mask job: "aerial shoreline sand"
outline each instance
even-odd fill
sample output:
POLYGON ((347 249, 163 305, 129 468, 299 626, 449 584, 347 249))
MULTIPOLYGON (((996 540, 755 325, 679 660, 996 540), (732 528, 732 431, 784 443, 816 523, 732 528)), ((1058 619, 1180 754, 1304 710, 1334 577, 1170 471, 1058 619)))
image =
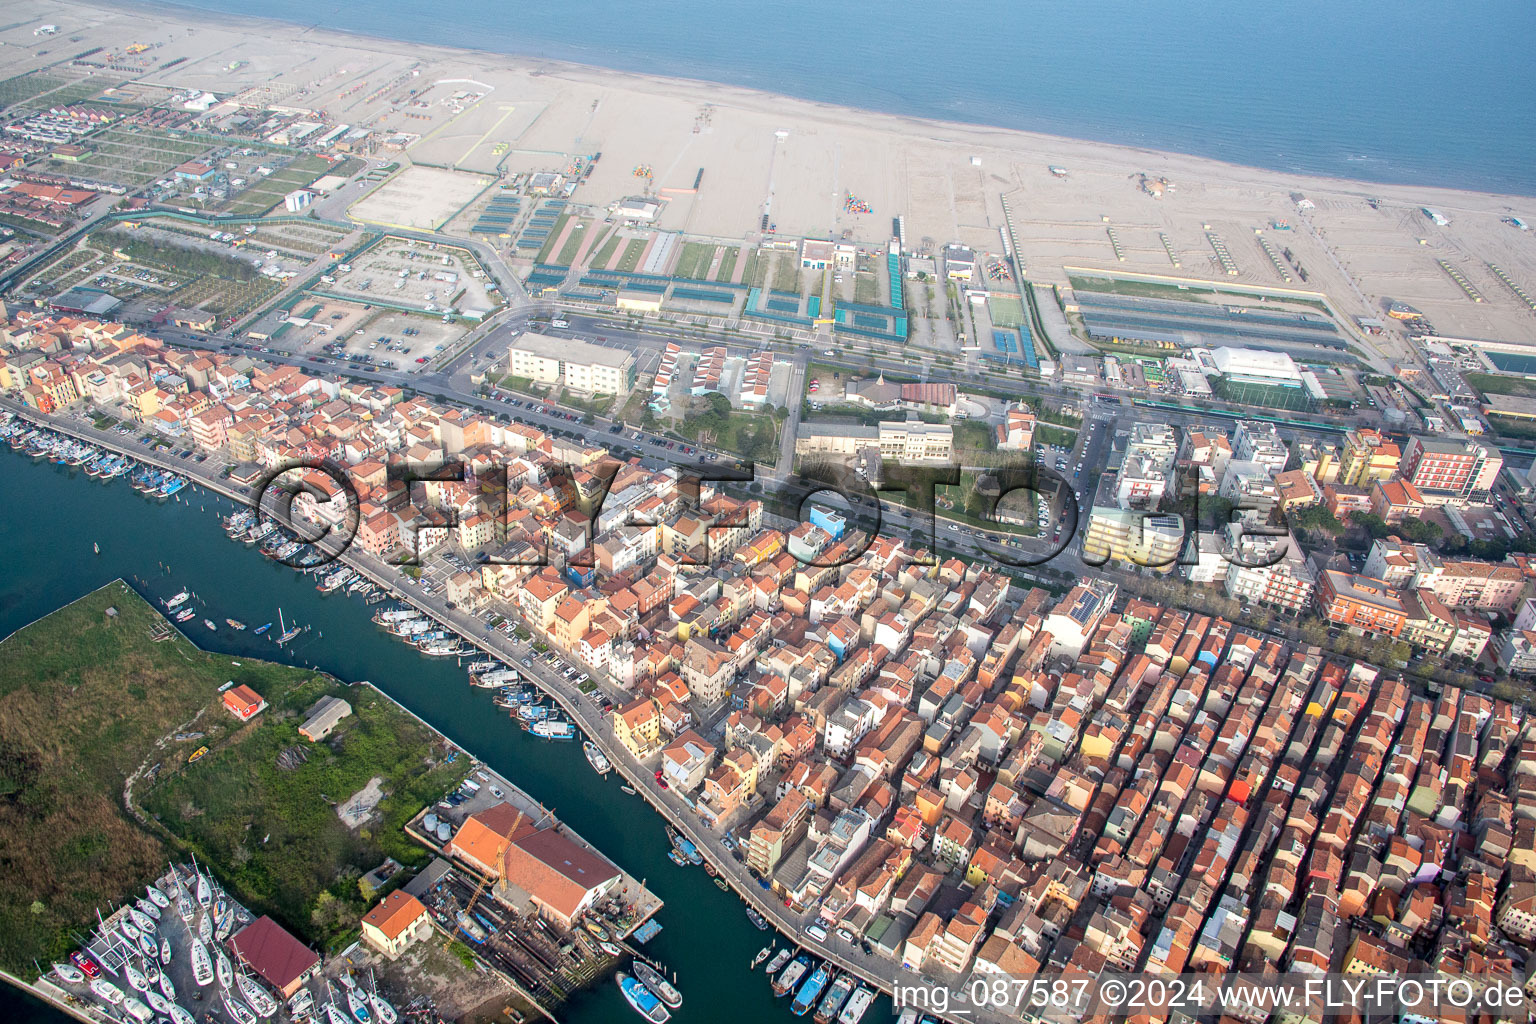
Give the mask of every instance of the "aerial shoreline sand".
POLYGON ((1517 193, 1499 193, 1440 186, 1380 182, 1269 169, 1174 151, 962 121, 946 121, 807 99, 708 80, 629 72, 587 64, 487 50, 468 45, 450 47, 314 26, 258 15, 238 15, 149 0, 126 0, 112 8, 90 3, 68 2, 65 7, 87 9, 110 15, 141 14, 185 26, 195 22, 232 28, 276 27, 295 38, 332 39, 343 45, 425 58, 463 59, 466 55, 505 71, 524 72, 577 82, 615 86, 717 104, 733 103, 755 109, 772 108, 792 121, 813 113, 826 120, 867 128, 872 118, 884 130, 908 129, 901 134, 943 144, 1027 142, 1030 148, 1091 157, 1100 155, 1117 157, 1129 165, 1140 166, 1147 158, 1164 161, 1173 169, 1221 168, 1235 182, 1273 186, 1279 181, 1293 182, 1298 186, 1376 194, 1386 191, 1436 192, 1446 196, 1525 198, 1517 193), (699 96, 699 90, 710 90, 710 96, 699 96))
MULTIPOLYGON (((564 169, 601 151, 572 200, 595 224, 620 200, 643 194, 659 201, 661 211, 647 227, 732 247, 775 239, 843 237, 870 248, 886 246, 899 216, 907 250, 922 253, 955 241, 987 254, 1002 254, 1010 211, 1017 254, 1032 284, 1069 287, 1078 271, 1162 275, 1248 287, 1294 286, 1327 293, 1346 317, 1381 317, 1389 300, 1413 305, 1451 337, 1519 342, 1531 335, 1530 311, 1491 270, 1536 287, 1536 247, 1510 221, 1536 222, 1536 197, 1290 173, 1147 148, 851 108, 732 86, 469 49, 430 45, 138 0, 112 10, 92 3, 21 0, 11 29, 0 33, 0 62, 8 75, 66 65, 71 54, 139 42, 152 53, 124 89, 141 102, 167 103, 176 94, 208 92, 243 108, 314 112, 314 120, 372 130, 376 159, 408 161, 493 177, 564 169), (1292 266, 1287 272, 1254 237, 1267 234, 1292 266), (57 22, 60 34, 38 43, 32 26, 57 22), (1475 301, 1452 279, 1449 267, 1479 288, 1475 301), (1231 248, 1228 265, 1214 258, 1219 245, 1231 248)), ((441 225, 449 235, 469 233, 467 217, 441 225)))

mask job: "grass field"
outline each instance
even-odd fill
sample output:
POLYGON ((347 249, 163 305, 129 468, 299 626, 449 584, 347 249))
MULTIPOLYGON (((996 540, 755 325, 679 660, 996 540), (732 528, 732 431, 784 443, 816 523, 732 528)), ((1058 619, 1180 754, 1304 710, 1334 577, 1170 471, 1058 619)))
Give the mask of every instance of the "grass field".
POLYGON ((691 242, 685 242, 682 247, 673 275, 677 277, 695 279, 703 278, 707 274, 717 247, 710 244, 691 242))
POLYGON ((46 963, 71 949, 70 933, 94 924, 94 912, 163 872, 169 852, 166 839, 139 826, 120 803, 127 776, 161 759, 184 758, 195 743, 158 749, 159 739, 184 727, 223 732, 234 719, 209 710, 219 686, 232 676, 263 693, 307 679, 307 672, 246 660, 238 670, 226 659, 201 652, 180 636, 156 644, 149 630, 165 621, 125 586, 115 582, 12 635, 0 648, 0 857, 11 869, 0 875, 0 963, 14 972, 29 973, 34 958, 46 963))
POLYGON ((736 264, 740 257, 740 248, 732 248, 725 251, 722 257, 719 269, 714 280, 726 282, 732 281, 736 264))
POLYGON ((615 269, 627 272, 635 271, 646 248, 646 241, 642 239, 631 239, 626 245, 618 265, 615 269))
MULTIPOLYGON (((1126 280, 1103 277, 1086 277, 1069 275, 1069 282, 1074 290, 1187 301, 1204 301, 1208 298, 1233 295, 1254 298, 1266 298, 1275 302, 1276 297, 1241 290, 1194 285, 1183 287, 1146 281, 1126 280)), ((1326 312, 1326 305, 1320 301, 1284 295, 1278 301, 1313 307, 1321 312, 1326 312)))
POLYGON ((569 236, 562 247, 558 256, 556 262, 562 265, 569 266, 573 264, 577 253, 591 228, 592 222, 578 218, 569 236))
POLYGON ((799 293, 801 289, 801 274, 797 259, 793 256, 775 255, 771 288, 778 291, 799 293))
POLYGON ((589 262, 589 266, 600 269, 606 269, 610 261, 617 250, 621 240, 616 230, 604 242, 595 255, 589 262))
POLYGON ((1507 439, 1528 440, 1536 439, 1536 423, 1497 415, 1488 415, 1489 423, 1500 436, 1507 439))
POLYGON ((877 278, 873 273, 858 273, 855 277, 854 301, 857 303, 875 305, 881 302, 880 290, 877 278))
POLYGON ((426 852, 407 843, 398 826, 462 776, 467 764, 443 765, 434 734, 371 688, 346 688, 309 671, 243 658, 236 662, 193 646, 125 585, 113 582, 0 642, 0 859, 12 868, 0 877, 0 965, 30 977, 32 962, 58 959, 74 945, 70 934, 89 930, 96 910, 118 902, 190 849, 249 907, 274 916, 308 942, 322 946, 350 935, 363 906, 355 878, 390 855, 406 863, 421 862, 426 852), (343 694, 356 710, 327 741, 313 746, 296 738, 302 710, 323 693, 343 694), (378 776, 386 793, 376 820, 350 833, 326 800, 345 800, 378 776), (223 710, 217 689, 227 681, 251 686, 272 704, 258 719, 244 726, 223 710), (277 752, 300 744, 309 759, 289 772, 277 767, 277 752), (159 823, 143 826, 121 803, 130 776, 135 804, 159 823), (192 765, 185 758, 201 744, 211 752, 192 765), (155 764, 162 765, 152 782, 139 775, 155 764), (203 734, 176 741, 177 733, 203 734))
POLYGON ((1529 398, 1536 398, 1536 381, 1523 377, 1471 372, 1463 375, 1467 383, 1481 392, 1529 398))
POLYGON ((1028 322, 1021 298, 1011 296, 992 296, 987 301, 989 316, 995 326, 1003 328, 1019 328, 1028 322))
POLYGON ((567 212, 557 217, 536 258, 537 263, 549 263, 555 246, 566 224, 574 215, 567 212))

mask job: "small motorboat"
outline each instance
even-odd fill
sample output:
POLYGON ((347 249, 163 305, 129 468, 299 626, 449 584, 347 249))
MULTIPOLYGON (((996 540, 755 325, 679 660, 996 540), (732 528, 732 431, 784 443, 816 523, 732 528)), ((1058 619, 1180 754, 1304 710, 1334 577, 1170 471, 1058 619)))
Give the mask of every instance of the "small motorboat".
POLYGON ((217 631, 217 626, 211 619, 203 618, 203 623, 208 630, 213 631, 217 631))
POLYGON ((122 990, 112 983, 101 978, 91 980, 90 987, 92 992, 100 999, 109 1005, 118 1005, 124 1000, 125 994, 122 990))
POLYGON ((244 623, 232 618, 226 618, 225 623, 231 628, 238 631, 244 631, 247 627, 244 623))
POLYGON ((271 628, 272 624, 270 622, 258 627, 252 632, 256 635, 261 635, 266 633, 271 628))
POLYGON ((763 947, 755 956, 750 965, 750 969, 754 970, 764 962, 772 954, 772 946, 768 947, 763 947))
POLYGON ((597 945, 608 955, 616 958, 622 955, 622 948, 610 941, 600 941, 597 945))

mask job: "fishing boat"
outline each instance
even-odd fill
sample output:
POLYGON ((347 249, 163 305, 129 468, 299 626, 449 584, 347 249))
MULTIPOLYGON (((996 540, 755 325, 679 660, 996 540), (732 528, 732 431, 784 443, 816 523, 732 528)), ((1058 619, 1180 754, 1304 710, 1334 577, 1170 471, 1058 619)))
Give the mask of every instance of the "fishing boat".
POLYGON ((482 688, 491 688, 502 687, 518 681, 521 675, 515 670, 504 667, 493 667, 482 672, 470 674, 470 682, 472 686, 482 688))
POLYGON ((759 930, 768 930, 769 924, 767 921, 754 907, 748 906, 746 909, 746 915, 751 923, 759 930))
POLYGON ((146 890, 150 900, 155 906, 161 909, 169 909, 170 905, 169 899, 163 891, 153 885, 148 885, 146 890))
POLYGON ((601 775, 605 775, 612 770, 612 765, 602 751, 594 742, 588 740, 583 742, 583 752, 592 768, 601 775))
POLYGON ((855 983, 851 975, 844 973, 837 977, 822 998, 814 1013, 813 1020, 818 1024, 831 1024, 852 992, 855 983))
POLYGON ((258 627, 253 631, 254 635, 261 635, 266 633, 271 628, 272 624, 270 622, 258 627))
POLYGON ((704 863, 702 855, 694 844, 689 840, 679 837, 676 844, 677 849, 687 858, 690 863, 697 865, 704 863))
POLYGON ((686 856, 681 853, 682 852, 675 848, 668 852, 668 858, 676 865, 682 867, 686 867, 690 866, 686 856))
POLYGON ((225 622, 229 627, 238 631, 244 631, 247 627, 244 623, 232 618, 226 618, 225 622))
POLYGON ((352 987, 347 990, 346 998, 349 1010, 358 1024, 371 1024, 373 1014, 368 1002, 356 987, 352 987))
POLYGON ((213 620, 205 618, 202 622, 209 631, 216 631, 217 627, 213 620))
POLYGON ((165 607, 169 610, 175 610, 187 601, 191 597, 190 592, 185 589, 172 597, 164 601, 165 607))
POLYGON ((824 964, 817 968, 801 986, 792 1003, 791 1010, 794 1015, 803 1016, 814 1007, 830 979, 830 969, 824 964))
POLYGON ((244 974, 240 974, 237 979, 239 991, 244 1000, 257 1015, 262 1018, 270 1017, 277 1012, 278 1006, 275 1000, 252 979, 244 974))
POLYGON ((63 981, 69 984, 80 984, 85 982, 85 974, 74 966, 70 964, 56 962, 52 964, 52 971, 63 981))
POLYGON ((456 925, 463 934, 477 944, 482 944, 486 941, 487 935, 485 929, 466 913, 461 910, 456 916, 456 925))
POLYGON ((489 672, 501 667, 499 662, 489 659, 484 659, 472 662, 466 666, 466 670, 472 677, 484 673, 489 672))
POLYGON ((622 955, 622 948, 610 941, 603 941, 598 943, 599 947, 607 954, 612 957, 618 957, 622 955))
POLYGON ((786 967, 773 984, 772 991, 777 998, 789 994, 811 968, 812 961, 808 954, 802 954, 786 967))
POLYGON ((239 1024, 257 1024, 257 1019, 254 1013, 239 1000, 226 992, 222 997, 222 1001, 228 1012, 230 1017, 239 1024))
POLYGON ((616 978, 625 999, 636 1012, 654 1024, 665 1024, 670 1018, 670 1013, 657 997, 639 980, 619 971, 616 978))
POLYGON ((228 958, 221 949, 215 948, 214 953, 216 972, 218 981, 221 987, 226 990, 233 990, 235 979, 231 964, 228 958))
POLYGON ((591 934, 600 941, 605 941, 609 939, 609 933, 603 926, 595 921, 588 919, 583 922, 584 928, 591 934))
POLYGON ((772 975, 778 972, 790 960, 793 955, 793 951, 789 948, 785 948, 777 953, 769 963, 765 970, 765 974, 772 975))
POLYGON ((114 984, 101 978, 95 978, 90 983, 91 992, 108 1005, 117 1005, 121 1003, 125 996, 124 992, 114 984))
POLYGON ((657 971, 643 961, 636 960, 632 966, 635 976, 664 1003, 672 1010, 680 1007, 682 1000, 680 992, 657 971))
POLYGON ((574 740, 576 733, 574 725, 562 719, 546 719, 532 724, 529 730, 532 734, 548 740, 574 740))

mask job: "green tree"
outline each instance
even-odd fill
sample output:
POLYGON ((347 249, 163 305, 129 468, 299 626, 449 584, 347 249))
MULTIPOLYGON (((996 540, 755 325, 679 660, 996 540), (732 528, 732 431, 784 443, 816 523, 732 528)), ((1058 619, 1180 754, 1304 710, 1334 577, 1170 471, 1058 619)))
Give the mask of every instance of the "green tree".
POLYGON ((1351 524, 1360 529, 1369 537, 1373 539, 1379 539, 1384 538, 1391 534, 1392 529, 1380 516, 1366 512, 1357 512, 1350 515, 1351 524))
POLYGON ((1344 532, 1344 526, 1328 507, 1321 505, 1315 505, 1297 510, 1291 515, 1291 521, 1294 528, 1304 530, 1317 530, 1337 536, 1344 532))

